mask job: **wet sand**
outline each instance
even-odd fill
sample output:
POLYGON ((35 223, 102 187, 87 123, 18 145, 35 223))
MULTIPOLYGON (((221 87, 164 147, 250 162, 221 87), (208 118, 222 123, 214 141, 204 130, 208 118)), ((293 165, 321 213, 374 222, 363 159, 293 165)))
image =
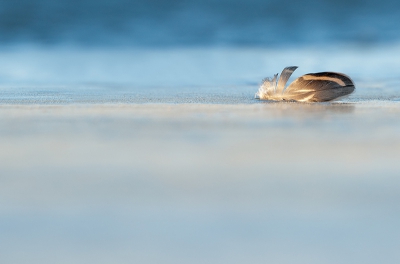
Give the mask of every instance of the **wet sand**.
POLYGON ((399 249, 400 153, 400 102, 395 92, 382 93, 379 89, 362 90, 342 101, 314 104, 261 102, 253 99, 254 87, 230 88, 229 93, 224 88, 202 88, 197 95, 183 89, 160 96, 158 89, 148 91, 147 97, 131 89, 110 93, 107 89, 83 96, 68 88, 13 90, 3 86, 0 106, 0 253, 1 263, 253 263, 397 263, 400 259, 399 249), (378 94, 387 94, 386 98, 376 99, 378 94))

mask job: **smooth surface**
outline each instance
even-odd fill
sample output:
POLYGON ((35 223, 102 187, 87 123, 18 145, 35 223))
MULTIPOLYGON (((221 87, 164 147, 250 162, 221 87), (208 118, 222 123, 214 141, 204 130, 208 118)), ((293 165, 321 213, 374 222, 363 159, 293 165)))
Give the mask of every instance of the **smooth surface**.
POLYGON ((299 104, 295 103, 265 103, 256 101, 252 104, 78 104, 0 105, 0 112, 0 187, 0 259, 2 263, 189 263, 339 263, 395 263, 399 261, 399 182, 400 127, 398 123, 400 102, 371 101, 360 103, 299 104))
POLYGON ((22 46, 0 51, 0 263, 276 263, 400 263, 400 229, 399 223, 400 180, 400 110, 399 45, 366 48, 282 49, 221 48, 144 50, 52 48, 22 46), (311 104, 260 101, 253 98, 263 77, 271 77, 289 65, 299 65, 292 79, 309 72, 336 71, 349 75, 357 85, 355 93, 341 101, 311 104))

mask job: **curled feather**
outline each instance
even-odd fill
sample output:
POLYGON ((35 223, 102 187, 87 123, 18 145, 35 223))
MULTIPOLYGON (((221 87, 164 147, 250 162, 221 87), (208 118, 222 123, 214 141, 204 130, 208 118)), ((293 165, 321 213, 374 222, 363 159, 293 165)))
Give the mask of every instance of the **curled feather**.
POLYGON ((334 100, 350 94, 355 90, 355 86, 352 80, 347 75, 340 73, 330 72, 310 73, 302 76, 293 81, 285 90, 286 83, 294 71, 298 67, 292 66, 290 67, 286 67, 282 72, 278 82, 276 82, 277 74, 275 75, 273 79, 265 79, 256 94, 255 97, 262 100, 273 100, 277 101, 288 100, 303 102, 321 102, 334 100))

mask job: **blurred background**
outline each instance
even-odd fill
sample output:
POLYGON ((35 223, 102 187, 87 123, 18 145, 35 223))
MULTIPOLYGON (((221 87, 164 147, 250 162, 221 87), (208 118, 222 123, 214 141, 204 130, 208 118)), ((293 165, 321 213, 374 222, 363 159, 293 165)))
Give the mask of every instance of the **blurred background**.
POLYGON ((26 0, 9 1, 1 0, 0 5, 0 83, 13 84, 43 83, 48 84, 85 83, 90 82, 132 84, 140 86, 216 85, 233 85, 258 84, 262 78, 272 75, 288 65, 299 65, 302 73, 326 70, 345 71, 356 79, 393 77, 392 67, 399 66, 397 55, 400 32, 398 25, 400 14, 400 3, 396 1, 327 0, 323 1, 223 0, 218 1, 176 0, 167 1, 89 0, 76 1, 26 0))
POLYGON ((24 0, 8 1, 2 0, 0 4, 0 41, 3 46, 25 43, 45 45, 69 44, 83 46, 105 46, 112 45, 162 48, 169 47, 198 46, 244 46, 275 47, 317 44, 348 44, 369 45, 399 41, 400 35, 398 23, 400 15, 400 2, 391 0, 378 1, 370 0, 329 0, 319 1, 307 0, 303 1, 253 0, 206 0, 202 1, 192 0, 173 0, 169 1, 155 0, 138 0, 134 1, 124 0, 69 0, 54 1, 48 0, 24 0))

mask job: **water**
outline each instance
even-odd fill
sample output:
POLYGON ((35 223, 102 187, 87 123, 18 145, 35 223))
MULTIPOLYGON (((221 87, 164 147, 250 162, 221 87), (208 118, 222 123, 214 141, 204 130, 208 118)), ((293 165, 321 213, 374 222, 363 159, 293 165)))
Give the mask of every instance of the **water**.
POLYGON ((70 43, 95 46, 116 45, 165 47, 170 46, 236 45, 255 46, 307 45, 311 43, 354 43, 362 45, 371 45, 378 43, 395 42, 399 40, 400 34, 397 24, 397 19, 400 14, 400 4, 395 0, 373 1, 345 0, 305 1, 273 1, 251 0, 217 1, 175 0, 166 2, 158 0, 145 1, 109 0, 60 1, 42 0, 30 1, 26 0, 12 1, 3 0, 0 4, 0 38, 3 43, 30 42, 45 44, 70 43))
POLYGON ((110 1, 50 1, 46 0, 34 1, 0 1, 0 85, 31 85, 104 84, 129 85, 137 87, 167 87, 171 89, 184 86, 231 86, 257 84, 264 78, 280 71, 284 67, 291 65, 299 66, 298 74, 321 71, 339 71, 350 75, 355 81, 373 83, 391 82, 398 80, 398 61, 400 33, 396 23, 400 8, 398 1, 309 1, 302 2, 290 1, 210 1, 181 0, 167 1, 128 1, 124 0, 110 1))
POLYGON ((60 46, 49 48, 34 46, 21 46, 0 50, 2 59, 0 63, 0 84, 7 85, 79 85, 83 84, 114 85, 128 85, 146 88, 151 87, 176 88, 202 86, 227 86, 250 85, 258 86, 264 77, 271 77, 276 73, 280 73, 285 66, 296 65, 300 67, 292 76, 297 77, 306 73, 322 71, 333 71, 346 73, 358 84, 372 86, 387 86, 398 80, 399 76, 397 69, 400 63, 398 57, 400 48, 399 44, 393 44, 361 49, 357 46, 349 46, 337 47, 333 46, 297 48, 228 48, 214 47, 159 49, 127 48, 89 48, 60 46))
POLYGON ((393 1, 226 1, 29 1, 0 1, 0 263, 348 263, 399 263, 399 208, 400 88, 399 2, 393 1), (306 73, 324 71, 344 72, 354 80, 357 91, 347 98, 334 102, 310 104, 263 102, 253 98, 260 82, 290 65, 300 66, 289 81, 306 73))

